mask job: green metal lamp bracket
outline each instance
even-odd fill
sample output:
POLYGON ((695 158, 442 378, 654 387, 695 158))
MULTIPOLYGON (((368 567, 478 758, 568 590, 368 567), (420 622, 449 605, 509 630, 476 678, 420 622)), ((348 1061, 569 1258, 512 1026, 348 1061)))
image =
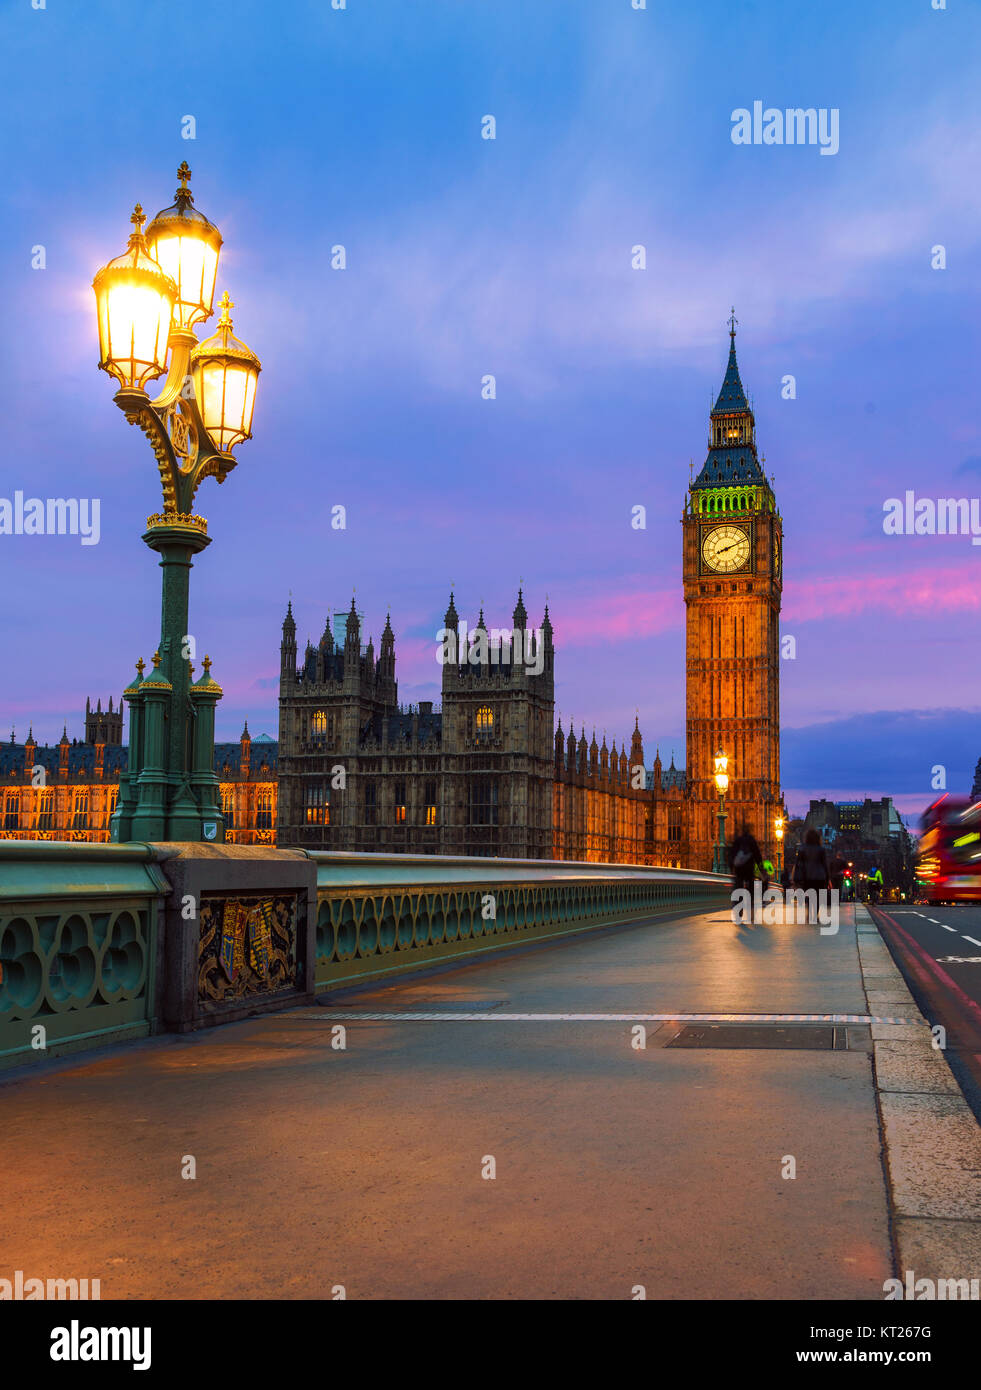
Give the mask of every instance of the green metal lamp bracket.
POLYGON ((173 329, 170 336, 171 360, 167 378, 158 396, 152 400, 142 388, 121 388, 113 399, 130 424, 137 424, 149 441, 156 457, 162 484, 164 509, 161 521, 179 518, 190 520, 196 492, 204 478, 214 476, 220 485, 238 462, 231 453, 223 453, 216 447, 203 422, 189 369, 191 352, 198 341, 191 329, 173 329))

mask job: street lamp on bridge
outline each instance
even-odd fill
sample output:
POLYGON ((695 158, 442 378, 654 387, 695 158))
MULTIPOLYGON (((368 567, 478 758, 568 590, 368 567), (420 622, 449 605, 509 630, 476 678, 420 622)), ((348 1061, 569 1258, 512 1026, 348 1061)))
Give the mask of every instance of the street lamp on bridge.
POLYGON ((783 866, 783 844, 785 823, 783 817, 778 816, 775 820, 774 825, 775 833, 777 844, 777 871, 778 875, 782 872, 783 866))
POLYGON ((210 544, 206 520, 192 511, 198 485, 210 475, 221 484, 237 462, 231 450, 250 436, 260 361, 233 333, 228 293, 223 294, 217 332, 199 343, 194 326, 211 318, 222 238, 218 228, 193 206, 187 162, 181 163, 175 204, 156 215, 143 233, 144 213, 137 203, 127 250, 97 272, 93 284, 96 298, 101 367, 120 384, 113 401, 147 437, 156 459, 163 488, 163 510, 149 517, 142 540, 159 555, 163 572, 161 636, 149 675, 143 676, 143 662, 124 694, 130 705, 129 764, 120 781, 119 802, 111 824, 113 840, 224 840, 224 830, 213 763, 215 706, 223 691, 210 675, 210 658, 204 657, 204 674, 192 685, 194 646, 188 633, 188 591, 192 557, 210 544), (145 385, 167 371, 163 390, 151 401, 145 385))
POLYGON ((729 783, 727 770, 729 759, 720 748, 714 760, 714 779, 719 795, 718 828, 718 839, 715 850, 714 872, 723 873, 727 871, 726 852, 725 827, 726 814, 725 809, 725 796, 729 783))

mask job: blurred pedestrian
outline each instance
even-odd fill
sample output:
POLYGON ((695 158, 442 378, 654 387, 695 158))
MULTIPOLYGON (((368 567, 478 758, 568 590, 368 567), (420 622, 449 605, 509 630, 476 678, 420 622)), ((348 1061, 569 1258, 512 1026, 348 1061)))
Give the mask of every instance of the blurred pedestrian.
POLYGON ((803 843, 798 850, 794 871, 794 885, 806 892, 814 890, 815 899, 805 899, 808 907, 808 923, 813 922, 812 911, 816 905, 820 908, 821 901, 820 894, 828 892, 830 877, 830 871, 826 853, 818 831, 812 827, 806 833, 803 843))
MULTIPOLYGON (((763 870, 763 859, 757 842, 748 824, 744 823, 728 849, 728 860, 733 879, 733 898, 737 892, 746 891, 749 895, 749 923, 753 922, 752 894, 756 868, 763 870)), ((741 913, 741 920, 745 921, 745 916, 741 913)))

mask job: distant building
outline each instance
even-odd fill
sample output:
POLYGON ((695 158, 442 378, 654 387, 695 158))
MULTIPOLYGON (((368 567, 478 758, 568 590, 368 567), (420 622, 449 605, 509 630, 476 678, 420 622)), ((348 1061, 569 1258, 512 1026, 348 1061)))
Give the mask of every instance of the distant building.
MULTIPOLYGON (((638 722, 629 747, 602 746, 554 726, 554 648, 547 606, 539 629, 530 629, 521 590, 507 629, 488 630, 482 611, 469 639, 441 665, 442 702, 404 707, 398 703, 394 632, 387 618, 376 658, 373 640, 363 641, 363 619, 353 605, 344 620, 342 644, 337 616, 327 622, 318 647, 309 643, 299 660, 291 604, 284 621, 281 647, 278 845, 344 850, 661 863, 684 863, 684 774, 672 765, 663 784, 660 757, 647 772, 638 722)), ((452 593, 444 619, 446 632, 458 634, 460 622, 452 593)))
MULTIPOLYGON (((869 798, 837 802, 812 798, 797 839, 799 843, 808 829, 817 829, 829 851, 853 864, 857 872, 866 872, 876 867, 881 868, 887 886, 911 889, 915 845, 890 796, 875 800, 869 798)), ((795 854, 797 843, 791 845, 788 835, 788 856, 795 854)))
POLYGON ((113 712, 113 702, 110 696, 108 711, 102 712, 100 697, 95 711, 91 710, 90 699, 86 698, 85 727, 84 742, 94 746, 100 743, 110 746, 121 746, 123 742, 123 706, 121 697, 117 710, 113 712))
MULTIPOLYGON (((110 701, 108 712, 86 706, 85 725, 88 736, 84 742, 68 739, 66 727, 56 746, 38 746, 31 731, 23 745, 12 740, 0 746, 0 839, 59 840, 109 842, 110 820, 118 798, 119 774, 127 768, 128 750, 121 742, 123 718, 110 701)), ((219 777, 222 808, 226 816, 226 842, 244 844, 275 842, 277 744, 265 735, 250 740, 247 725, 239 742, 215 745, 215 770, 219 777)))
POLYGON ((905 828, 890 796, 876 801, 866 797, 863 801, 832 802, 820 799, 812 799, 804 823, 804 830, 815 828, 822 832, 822 839, 835 844, 840 837, 885 843, 893 836, 901 833, 905 828))
POLYGON ((118 794, 119 772, 126 767, 127 749, 116 744, 69 741, 66 726, 60 742, 52 747, 37 745, 31 730, 24 745, 12 741, 0 746, 0 838, 93 841, 109 841, 109 821, 115 807, 118 794))
POLYGON ((970 795, 972 802, 981 799, 981 758, 979 758, 975 771, 973 784, 970 795))

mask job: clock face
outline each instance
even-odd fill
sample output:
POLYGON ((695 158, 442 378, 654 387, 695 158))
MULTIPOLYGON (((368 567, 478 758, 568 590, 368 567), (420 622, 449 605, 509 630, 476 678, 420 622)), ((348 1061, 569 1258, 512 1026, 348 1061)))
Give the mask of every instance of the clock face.
POLYGON ((744 567, 750 556, 750 534, 741 527, 733 525, 722 525, 704 533, 701 549, 703 561, 708 569, 722 573, 731 573, 744 567))

